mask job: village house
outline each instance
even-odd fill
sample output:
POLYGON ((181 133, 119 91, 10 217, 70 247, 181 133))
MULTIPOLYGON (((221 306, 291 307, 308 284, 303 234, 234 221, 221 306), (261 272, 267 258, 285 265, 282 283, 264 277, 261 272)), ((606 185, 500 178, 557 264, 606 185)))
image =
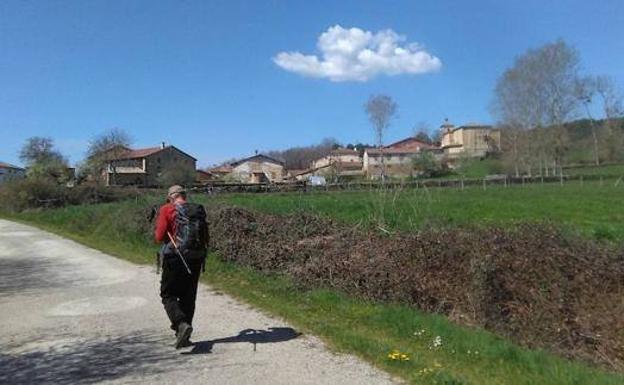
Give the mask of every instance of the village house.
POLYGON ((333 150, 327 155, 312 162, 311 169, 312 174, 331 178, 344 177, 356 177, 362 175, 363 163, 362 158, 357 150, 345 148, 339 148, 333 150))
POLYGON ((311 165, 311 168, 320 168, 326 166, 330 164, 338 163, 351 164, 359 164, 361 169, 362 158, 357 150, 345 148, 338 148, 333 150, 327 155, 318 159, 314 160, 311 165))
POLYGON ((231 174, 233 169, 231 165, 227 164, 225 164, 220 166, 214 167, 207 169, 207 172, 211 173, 214 177, 216 179, 222 179, 226 177, 231 174))
POLYGON ((192 176, 196 176, 196 158, 171 145, 166 146, 164 142, 158 147, 138 149, 131 149, 120 146, 114 149, 109 150, 110 154, 108 164, 106 168, 103 172, 106 185, 126 185, 155 186, 159 185, 159 178, 163 172, 175 170, 175 172, 184 173, 192 176))
POLYGON ((423 142, 413 137, 410 137, 381 148, 369 148, 365 150, 363 158, 363 172, 366 177, 370 179, 379 179, 384 171, 386 176, 401 178, 415 176, 418 172, 414 167, 413 163, 414 157, 422 151, 436 151, 437 147, 431 144, 423 142))
POLYGON ((256 154, 256 155, 231 163, 232 170, 230 175, 234 179, 244 183, 269 183, 282 182, 285 175, 286 175, 283 162, 262 154, 256 154))
POLYGON ((25 177, 26 169, 4 162, 0 162, 0 184, 8 181, 17 179, 21 179, 25 177))
POLYGON ((461 157, 484 157, 486 154, 499 151, 501 139, 500 130, 488 125, 474 124, 467 124, 462 126, 456 127, 447 121, 440 127, 442 136, 441 139, 441 147, 447 159, 452 160, 461 157))

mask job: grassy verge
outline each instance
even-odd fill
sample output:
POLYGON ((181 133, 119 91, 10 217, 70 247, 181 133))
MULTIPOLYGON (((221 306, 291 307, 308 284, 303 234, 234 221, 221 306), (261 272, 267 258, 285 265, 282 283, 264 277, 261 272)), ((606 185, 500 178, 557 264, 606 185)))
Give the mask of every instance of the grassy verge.
MULTIPOLYGON (((377 366, 414 384, 621 384, 624 380, 623 376, 595 369, 581 363, 571 362, 544 352, 524 349, 485 331, 460 327, 439 316, 423 313, 408 307, 390 304, 378 304, 349 298, 334 292, 323 290, 301 291, 292 281, 280 276, 265 276, 253 271, 220 261, 215 255, 210 255, 207 271, 202 280, 268 312, 281 316, 300 330, 318 335, 337 350, 354 353, 377 366), (391 360, 387 355, 395 349, 406 354, 410 360, 391 360), (435 346, 434 341, 439 335, 441 345, 435 346)), ((103 251, 137 263, 151 263, 156 248, 142 232, 130 230, 137 227, 130 216, 136 216, 137 208, 150 202, 133 201, 91 206, 76 206, 36 213, 24 213, 10 218, 33 224, 103 251)))

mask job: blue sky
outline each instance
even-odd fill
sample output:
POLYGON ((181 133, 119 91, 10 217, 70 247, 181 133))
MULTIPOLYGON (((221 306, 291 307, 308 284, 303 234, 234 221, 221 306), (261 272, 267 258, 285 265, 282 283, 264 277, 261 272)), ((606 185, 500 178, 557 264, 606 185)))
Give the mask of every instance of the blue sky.
POLYGON ((562 37, 580 51, 584 73, 612 75, 622 89, 624 80, 624 1, 511 1, 217 1, 0 1, 0 160, 19 164, 17 153, 26 138, 37 135, 53 137, 60 150, 74 163, 81 159, 90 137, 116 126, 131 133, 136 147, 154 146, 164 140, 196 156, 201 166, 261 151, 315 143, 328 136, 343 142, 373 142, 373 132, 361 107, 371 93, 384 93, 393 97, 399 105, 399 115, 387 133, 387 142, 410 135, 418 121, 437 128, 446 116, 454 123, 493 122, 488 108, 496 78, 524 51, 562 37), (390 76, 373 72, 364 80, 343 80, 305 76, 282 68, 273 60, 281 51, 321 56, 317 44, 320 35, 335 25, 375 33, 389 29, 406 38, 399 45, 416 42, 416 49, 440 61, 440 65, 427 73, 390 76))

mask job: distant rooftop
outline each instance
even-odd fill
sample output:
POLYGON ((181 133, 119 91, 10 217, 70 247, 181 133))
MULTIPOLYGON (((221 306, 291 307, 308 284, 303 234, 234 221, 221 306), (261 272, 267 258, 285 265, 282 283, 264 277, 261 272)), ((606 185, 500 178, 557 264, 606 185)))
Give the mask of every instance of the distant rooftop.
POLYGON ((26 170, 22 167, 21 167, 4 162, 0 161, 0 168, 8 168, 22 170, 26 170))

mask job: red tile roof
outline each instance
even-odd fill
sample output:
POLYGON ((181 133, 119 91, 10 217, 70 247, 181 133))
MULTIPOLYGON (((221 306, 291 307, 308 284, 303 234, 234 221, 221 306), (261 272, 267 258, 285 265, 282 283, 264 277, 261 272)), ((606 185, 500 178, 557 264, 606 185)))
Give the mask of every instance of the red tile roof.
POLYGON ((156 153, 164 149, 160 147, 150 147, 152 148, 135 149, 131 149, 117 157, 120 159, 128 159, 143 158, 156 153))
POLYGON ((428 148, 433 148, 436 146, 424 142, 417 139, 413 137, 409 137, 402 140, 393 143, 384 147, 388 149, 393 148, 413 148, 415 149, 419 147, 423 149, 428 148))
MULTIPOLYGON (((114 159, 118 160, 127 159, 137 159, 144 158, 151 155, 155 154, 168 148, 173 148, 183 154, 187 155, 187 156, 195 160, 197 159, 174 146, 171 145, 163 147, 152 147, 148 148, 136 149, 122 148, 126 151, 114 156, 114 159)), ((112 151, 113 149, 109 150, 112 151)))
POLYGON ((399 155, 404 154, 408 155, 415 154, 423 150, 428 150, 436 147, 430 146, 430 147, 418 149, 409 147, 401 148, 384 148, 382 153, 382 149, 376 149, 370 148, 365 150, 369 155, 373 155, 373 156, 382 154, 387 155, 399 155))
POLYGON ((263 154, 257 154, 237 161, 230 164, 234 167, 235 167, 243 163, 250 161, 258 160, 276 164, 284 166, 284 162, 281 161, 263 154))

